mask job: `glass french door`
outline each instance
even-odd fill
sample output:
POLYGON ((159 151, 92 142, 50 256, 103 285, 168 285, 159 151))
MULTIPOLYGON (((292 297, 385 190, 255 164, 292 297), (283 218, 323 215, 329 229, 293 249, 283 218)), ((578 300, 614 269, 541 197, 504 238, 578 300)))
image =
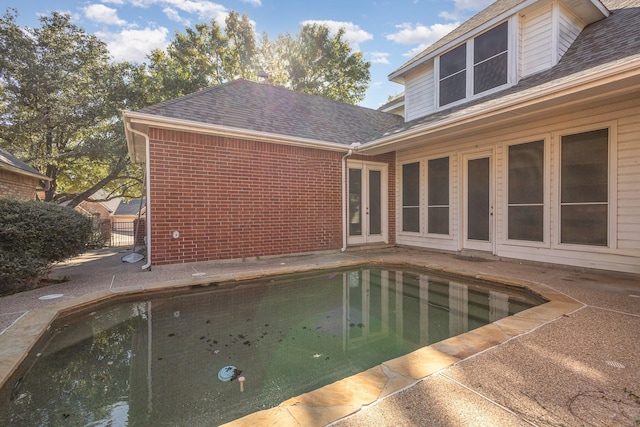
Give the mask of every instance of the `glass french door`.
POLYGON ((492 152, 487 152, 464 155, 464 234, 463 248, 493 252, 493 205, 492 152))
POLYGON ((348 164, 348 236, 347 240, 348 244, 359 244, 387 242, 387 166, 383 164, 356 162, 348 164))

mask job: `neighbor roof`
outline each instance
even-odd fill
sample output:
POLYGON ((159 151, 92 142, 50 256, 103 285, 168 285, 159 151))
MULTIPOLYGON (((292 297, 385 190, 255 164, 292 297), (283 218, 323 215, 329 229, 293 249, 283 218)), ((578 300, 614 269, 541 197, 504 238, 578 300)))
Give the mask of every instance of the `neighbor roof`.
POLYGON ((403 119, 396 115, 332 100, 262 83, 257 83, 242 79, 204 89, 195 93, 150 106, 136 112, 181 120, 248 130, 350 145, 354 143, 362 143, 376 138, 402 123, 403 119))
POLYGON ((0 169, 9 170, 16 173, 29 176, 43 180, 51 181, 51 179, 45 175, 41 174, 38 170, 32 167, 26 163, 22 161, 4 149, 0 148, 0 169))

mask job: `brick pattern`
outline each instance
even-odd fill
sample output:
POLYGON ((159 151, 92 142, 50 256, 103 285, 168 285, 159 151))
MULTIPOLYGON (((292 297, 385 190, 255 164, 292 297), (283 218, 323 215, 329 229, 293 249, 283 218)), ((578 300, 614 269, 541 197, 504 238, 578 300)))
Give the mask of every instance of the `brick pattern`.
POLYGON ((152 260, 153 265, 285 254, 334 249, 341 247, 340 153, 166 130, 150 129, 151 170, 152 260), (178 238, 171 237, 174 231, 181 233, 178 238))
POLYGON ((25 200, 31 200, 35 199, 36 189, 39 185, 39 180, 36 178, 14 173, 4 170, 0 170, 0 197, 10 197, 25 200))

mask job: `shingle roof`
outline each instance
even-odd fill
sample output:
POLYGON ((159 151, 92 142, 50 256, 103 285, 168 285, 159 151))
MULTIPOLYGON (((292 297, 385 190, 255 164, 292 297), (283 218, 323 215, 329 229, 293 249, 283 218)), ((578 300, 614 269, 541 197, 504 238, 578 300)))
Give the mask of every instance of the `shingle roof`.
POLYGON ((387 134, 403 132, 417 126, 433 123, 479 111, 487 110, 495 106, 528 96, 544 89, 548 89, 577 79, 585 75, 612 68, 636 60, 640 60, 640 0, 603 0, 602 2, 611 12, 610 16, 586 27, 580 34, 556 66, 550 69, 530 76, 521 80, 517 85, 487 96, 407 122, 387 134))
POLYGON ((32 167, 26 163, 22 161, 4 149, 0 148, 0 166, 4 166, 14 170, 17 174, 22 172, 27 175, 36 175, 43 179, 49 180, 49 178, 42 174, 36 169, 32 167))
POLYGON ((121 200, 118 206, 113 214, 117 216, 121 215, 125 216, 136 215, 140 212, 141 208, 144 210, 144 198, 140 199, 132 199, 128 201, 121 200))
POLYGON ((198 92, 141 109, 138 112, 171 118, 194 121, 207 124, 226 126, 248 130, 339 143, 347 145, 356 142, 362 143, 376 138, 404 122, 400 116, 335 101, 322 97, 297 92, 280 87, 240 79, 208 88, 198 92))

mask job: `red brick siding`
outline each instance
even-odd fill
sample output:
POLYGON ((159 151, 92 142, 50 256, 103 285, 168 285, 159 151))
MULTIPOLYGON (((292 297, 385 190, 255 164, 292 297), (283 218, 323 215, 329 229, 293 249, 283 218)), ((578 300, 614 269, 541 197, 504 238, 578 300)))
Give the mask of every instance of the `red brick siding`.
POLYGON ((152 263, 156 265, 174 263, 298 253, 341 248, 342 243, 341 190, 341 153, 320 150, 156 129, 150 129, 151 209, 152 263), (181 234, 176 240, 172 236, 174 230, 181 234))
POLYGON ((0 170, 0 197, 11 197, 24 200, 31 200, 35 199, 36 189, 39 185, 39 179, 11 172, 4 170, 0 170))

